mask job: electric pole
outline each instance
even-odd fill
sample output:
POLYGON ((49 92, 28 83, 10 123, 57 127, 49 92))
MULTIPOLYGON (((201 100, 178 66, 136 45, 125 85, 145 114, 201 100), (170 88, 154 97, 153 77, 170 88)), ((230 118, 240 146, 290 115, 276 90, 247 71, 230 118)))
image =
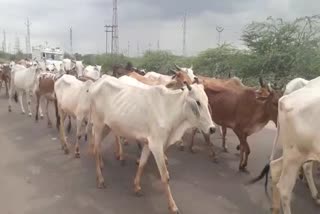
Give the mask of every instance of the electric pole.
POLYGON ((119 38, 118 21, 117 4, 117 0, 113 0, 113 12, 112 25, 113 29, 112 36, 112 54, 118 54, 119 52, 119 38))
POLYGON ((3 32, 3 41, 2 48, 3 52, 6 52, 7 51, 6 42, 6 33, 4 29, 3 32))
POLYGON ((187 28, 186 24, 187 20, 186 22, 187 15, 186 12, 183 17, 183 46, 182 50, 183 56, 186 56, 186 26, 187 28))
POLYGON ((221 35, 222 31, 223 33, 224 28, 220 26, 217 26, 216 29, 218 33, 218 45, 220 45, 221 35))
MULTIPOLYGON (((106 54, 108 54, 108 33, 112 33, 110 34, 113 35, 113 29, 112 25, 106 25, 104 27, 107 29, 105 30, 106 36, 106 52, 105 50, 106 54)), ((113 40, 111 43, 112 45, 113 40)))
POLYGON ((159 52, 160 49, 160 41, 158 39, 157 44, 157 48, 159 52))
POLYGON ((20 41, 18 36, 16 34, 15 45, 15 53, 18 53, 20 50, 20 41))
POLYGON ((73 54, 73 40, 72 42, 73 38, 72 31, 72 27, 70 27, 70 54, 73 54))
POLYGON ((31 42, 30 35, 30 28, 31 24, 29 20, 29 18, 27 18, 27 20, 25 24, 27 28, 27 34, 26 49, 26 53, 29 54, 31 53, 31 44, 30 40, 31 42))

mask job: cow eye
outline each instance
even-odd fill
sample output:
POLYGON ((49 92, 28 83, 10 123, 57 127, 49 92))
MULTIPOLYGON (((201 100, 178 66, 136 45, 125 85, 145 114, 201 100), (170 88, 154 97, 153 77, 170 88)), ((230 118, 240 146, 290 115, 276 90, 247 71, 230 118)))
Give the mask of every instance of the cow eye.
POLYGON ((197 100, 196 102, 199 107, 201 106, 201 105, 200 101, 197 100))

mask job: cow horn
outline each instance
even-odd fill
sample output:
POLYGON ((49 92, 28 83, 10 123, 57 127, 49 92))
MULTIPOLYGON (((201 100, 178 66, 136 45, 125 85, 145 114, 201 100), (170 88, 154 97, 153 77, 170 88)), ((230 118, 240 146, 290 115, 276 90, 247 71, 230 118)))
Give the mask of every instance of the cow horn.
POLYGON ((193 68, 193 63, 189 69, 192 70, 193 68))
POLYGON ((231 72, 228 73, 228 78, 231 78, 231 72))
POLYGON ((273 88, 269 82, 267 85, 267 88, 270 93, 271 92, 273 91, 273 88))
POLYGON ((176 64, 174 64, 175 66, 178 70, 183 70, 176 64))
POLYGON ((260 86, 263 87, 265 86, 263 80, 261 76, 260 75, 259 80, 260 86))
POLYGON ((177 71, 173 70, 174 69, 170 69, 168 70, 174 74, 177 74, 177 71))
POLYGON ((190 92, 192 88, 191 87, 185 80, 184 83, 187 87, 190 92))

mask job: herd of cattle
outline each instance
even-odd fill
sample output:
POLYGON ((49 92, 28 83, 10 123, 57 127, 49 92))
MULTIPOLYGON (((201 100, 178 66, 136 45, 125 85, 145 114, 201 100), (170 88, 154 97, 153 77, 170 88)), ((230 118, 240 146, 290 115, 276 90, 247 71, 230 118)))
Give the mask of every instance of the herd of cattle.
MULTIPOLYGON (((248 183, 254 183, 266 176, 266 186, 269 172, 271 170, 273 196, 272 207, 272 214, 280 213, 280 203, 285 214, 291 214, 290 204, 292 192, 300 169, 302 168, 313 198, 320 204, 320 196, 314 182, 312 170, 312 161, 320 161, 320 137, 318 129, 320 124, 316 117, 320 115, 320 77, 309 81, 299 78, 292 80, 283 88, 275 88, 270 83, 266 84, 261 77, 259 87, 246 87, 238 77, 220 79, 195 75, 192 68, 181 68, 175 64, 175 69, 171 69, 172 75, 165 75, 150 71, 146 72, 133 67, 130 62, 125 66, 114 66, 112 75, 101 74, 101 66, 84 66, 82 62, 65 59, 60 63, 47 65, 45 61, 26 60, 0 65, 0 80, 5 83, 9 112, 11 112, 12 98, 20 102, 22 113, 25 113, 22 98, 26 94, 29 116, 32 116, 31 105, 31 96, 35 96, 37 102, 35 119, 43 118, 40 99, 46 99, 46 115, 49 127, 53 125, 48 112, 48 104, 53 103, 55 107, 56 125, 60 133, 61 146, 66 155, 70 153, 70 146, 66 139, 64 123, 67 116, 69 121, 67 131, 71 130, 71 118, 76 119, 76 134, 75 157, 80 158, 79 142, 82 137, 88 138, 90 149, 96 160, 97 187, 104 188, 104 179, 101 171, 104 165, 101 153, 101 142, 112 131, 116 137, 116 152, 118 160, 124 160, 121 140, 131 139, 142 149, 134 182, 134 190, 137 195, 141 194, 140 180, 149 156, 153 154, 158 168, 168 201, 170 211, 178 214, 178 209, 171 193, 169 182, 169 173, 166 165, 168 160, 166 154, 168 147, 179 142, 181 149, 185 148, 182 137, 187 130, 192 130, 192 141, 190 149, 192 151, 194 136, 200 129, 206 141, 210 145, 210 134, 214 134, 217 124, 222 135, 222 148, 227 153, 226 136, 227 128, 232 129, 241 143, 236 147, 240 152, 239 170, 246 173, 250 151, 247 137, 259 131, 271 120, 275 123, 277 130, 270 161, 259 176, 248 183), (283 154, 280 159, 273 160, 277 143, 282 145, 283 154)), ((209 154, 216 160, 215 153, 211 145, 209 154)))

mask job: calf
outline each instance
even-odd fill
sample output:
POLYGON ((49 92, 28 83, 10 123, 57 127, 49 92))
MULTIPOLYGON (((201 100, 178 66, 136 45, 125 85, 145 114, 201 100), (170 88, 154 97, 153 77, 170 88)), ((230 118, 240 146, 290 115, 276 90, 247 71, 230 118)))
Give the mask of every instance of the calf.
POLYGON ((317 80, 318 84, 314 85, 309 83, 306 86, 283 97, 279 100, 277 134, 273 146, 270 161, 263 170, 260 176, 250 181, 251 184, 256 182, 261 179, 266 175, 266 182, 265 187, 267 188, 268 171, 271 169, 273 196, 272 209, 273 207, 273 214, 280 214, 280 202, 281 202, 284 214, 291 214, 290 202, 291 202, 292 193, 300 167, 304 164, 304 169, 312 196, 319 205, 320 203, 320 196, 318 191, 316 188, 312 175, 312 164, 307 163, 311 161, 320 161, 320 140, 318 132, 319 122, 313 118, 320 114, 320 110, 318 107, 320 103, 320 87, 318 86, 320 82, 320 78, 317 80), (274 151, 277 144, 282 144, 283 156, 275 160, 274 161, 274 151))
POLYGON ((93 124, 94 142, 94 146, 96 158, 96 168, 98 187, 104 187, 104 179, 101 172, 102 165, 102 161, 100 149, 102 140, 112 130, 116 135, 123 136, 130 139, 135 139, 145 143, 143 149, 137 173, 134 181, 136 194, 141 194, 140 180, 143 170, 150 154, 154 155, 168 199, 169 207, 172 213, 178 213, 178 209, 172 196, 169 184, 169 176, 164 158, 164 151, 171 145, 181 138, 186 129, 193 127, 198 127, 205 132, 213 132, 215 128, 210 116, 208 108, 208 100, 202 85, 195 84, 178 91, 171 91, 162 86, 151 87, 150 89, 145 89, 124 84, 116 78, 110 76, 102 79, 94 84, 89 91, 92 105, 91 120, 93 124))

